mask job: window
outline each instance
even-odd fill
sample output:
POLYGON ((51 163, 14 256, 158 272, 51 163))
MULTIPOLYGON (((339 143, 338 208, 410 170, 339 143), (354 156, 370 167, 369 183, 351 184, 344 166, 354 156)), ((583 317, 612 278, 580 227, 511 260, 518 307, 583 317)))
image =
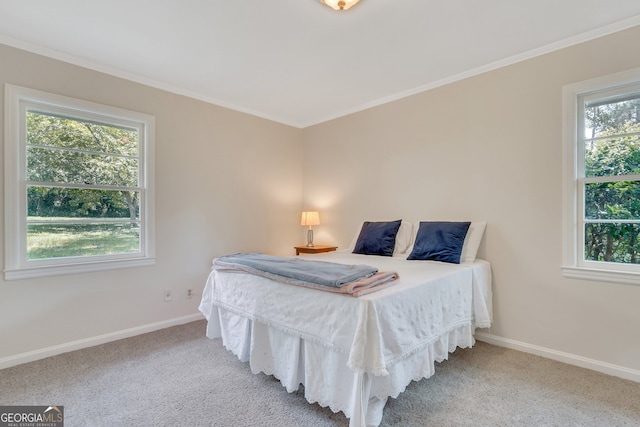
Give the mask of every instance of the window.
POLYGON ((576 84, 565 87, 565 265, 563 269, 565 276, 569 277, 640 285, 640 69, 576 84))
POLYGON ((5 86, 5 280, 20 279, 154 264, 154 202, 153 173, 154 117, 146 115, 11 85, 5 86))

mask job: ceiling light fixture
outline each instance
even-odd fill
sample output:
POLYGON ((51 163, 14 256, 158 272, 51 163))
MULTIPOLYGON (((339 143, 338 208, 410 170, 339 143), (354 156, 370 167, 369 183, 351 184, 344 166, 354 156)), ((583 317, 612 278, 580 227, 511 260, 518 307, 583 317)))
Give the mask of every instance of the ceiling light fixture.
POLYGON ((321 2, 335 10, 347 10, 359 2, 361 0, 321 0, 321 2))

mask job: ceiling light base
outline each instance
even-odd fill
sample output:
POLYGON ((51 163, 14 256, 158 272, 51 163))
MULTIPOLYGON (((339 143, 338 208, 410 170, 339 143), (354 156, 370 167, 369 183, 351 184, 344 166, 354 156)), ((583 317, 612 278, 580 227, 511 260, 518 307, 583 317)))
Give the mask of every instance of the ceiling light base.
POLYGON ((359 2, 361 0, 321 0, 322 3, 335 10, 347 10, 359 2))

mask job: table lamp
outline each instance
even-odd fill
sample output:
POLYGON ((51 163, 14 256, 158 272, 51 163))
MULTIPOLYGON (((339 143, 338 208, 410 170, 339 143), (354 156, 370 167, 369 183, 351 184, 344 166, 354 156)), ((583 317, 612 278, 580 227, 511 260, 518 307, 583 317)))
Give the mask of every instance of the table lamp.
POLYGON ((313 234, 312 225, 320 225, 319 217, 319 213, 316 211, 308 211, 302 212, 301 219, 301 226, 309 226, 307 233, 307 247, 313 247, 313 234))

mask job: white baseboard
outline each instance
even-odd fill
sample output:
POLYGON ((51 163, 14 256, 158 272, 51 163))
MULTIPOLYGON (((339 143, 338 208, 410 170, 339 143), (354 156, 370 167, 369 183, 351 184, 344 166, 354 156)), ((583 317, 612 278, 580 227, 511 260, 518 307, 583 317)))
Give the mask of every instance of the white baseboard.
MULTIPOLYGON (((110 333, 40 349, 0 359, 0 369, 6 368, 42 359, 64 353, 94 346, 158 330, 203 319, 202 313, 194 314, 110 333)), ((584 357, 518 341, 493 335, 489 333, 476 332, 475 338, 480 341, 495 345, 545 357, 550 359, 638 382, 640 382, 640 371, 584 357)))
POLYGON ((475 336, 477 340, 502 347, 508 348, 540 356, 572 365, 581 367, 630 380, 640 383, 640 371, 580 356, 526 343, 481 332, 476 332, 475 336))
POLYGON ((0 369, 6 368, 42 359, 64 353, 94 346, 162 329, 203 319, 202 313, 194 314, 145 325, 88 338, 53 346, 3 358, 0 358, 0 369))

